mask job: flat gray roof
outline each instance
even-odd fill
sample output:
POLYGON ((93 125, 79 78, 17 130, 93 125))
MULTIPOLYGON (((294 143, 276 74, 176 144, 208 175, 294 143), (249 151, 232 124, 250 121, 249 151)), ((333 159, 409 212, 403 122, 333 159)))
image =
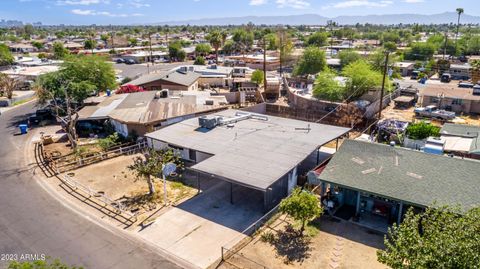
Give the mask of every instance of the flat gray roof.
MULTIPOLYGON (((480 205, 480 162, 471 160, 461 159, 438 155, 428 154, 423 152, 380 144, 353 140, 345 140, 326 167, 320 174, 314 175, 320 180, 351 189, 370 193, 420 206, 430 206, 435 202, 439 205, 445 205, 460 206, 466 210, 480 205)), ((310 172, 309 177, 314 174, 310 172)))
MULTIPOLYGON (((319 147, 347 133, 350 129, 346 128, 277 117, 268 116, 268 121, 250 119, 237 122, 234 127, 220 126, 210 130, 200 128, 197 117, 169 126, 146 135, 146 137, 180 147, 214 155, 191 168, 206 173, 219 176, 227 180, 253 188, 264 190, 286 174, 305 159, 319 147), (304 130, 298 130, 294 128, 307 128, 310 124, 310 131, 304 130)), ((225 117, 234 117, 237 110, 227 110, 213 114, 225 117)))

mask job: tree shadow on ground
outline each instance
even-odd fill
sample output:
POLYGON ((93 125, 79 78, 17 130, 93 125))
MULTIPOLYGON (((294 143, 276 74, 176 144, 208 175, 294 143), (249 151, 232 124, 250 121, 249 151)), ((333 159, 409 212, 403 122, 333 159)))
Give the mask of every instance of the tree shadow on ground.
POLYGON ((139 193, 141 194, 136 194, 131 196, 127 196, 125 195, 122 197, 116 200, 116 201, 121 203, 126 209, 130 211, 135 212, 141 209, 143 209, 146 211, 150 211, 156 209, 158 205, 159 201, 160 198, 155 194, 156 195, 151 195, 147 193, 139 193))
POLYGON ((277 255, 284 258, 284 262, 287 264, 294 262, 298 262, 301 263, 310 257, 312 249, 310 245, 311 241, 310 237, 306 236, 300 236, 298 231, 294 229, 292 225, 287 225, 284 230, 278 232, 274 239, 270 242, 274 247, 276 249, 277 255))

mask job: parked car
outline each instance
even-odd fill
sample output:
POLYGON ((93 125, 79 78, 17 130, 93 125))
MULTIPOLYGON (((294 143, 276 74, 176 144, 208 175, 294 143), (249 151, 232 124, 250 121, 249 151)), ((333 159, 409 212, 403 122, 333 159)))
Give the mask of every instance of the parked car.
POLYGON ((131 59, 127 59, 126 61, 125 59, 125 64, 131 65, 136 64, 135 60, 131 59))
POLYGON ((456 117, 455 112, 454 112, 443 110, 438 109, 436 106, 432 105, 425 107, 414 108, 416 109, 414 111, 416 116, 421 117, 425 117, 443 120, 452 120, 456 117))
POLYGON ((440 82, 449 83, 451 80, 451 74, 449 73, 443 73, 440 79, 442 81, 440 82))
POLYGON ((121 63, 125 63, 125 60, 121 58, 118 58, 116 61, 116 63, 121 64, 121 63))
POLYGON ((35 115, 28 118, 28 124, 31 126, 37 125, 44 121, 52 122, 56 119, 54 114, 51 108, 49 107, 45 107, 47 108, 44 108, 36 110, 35 115))

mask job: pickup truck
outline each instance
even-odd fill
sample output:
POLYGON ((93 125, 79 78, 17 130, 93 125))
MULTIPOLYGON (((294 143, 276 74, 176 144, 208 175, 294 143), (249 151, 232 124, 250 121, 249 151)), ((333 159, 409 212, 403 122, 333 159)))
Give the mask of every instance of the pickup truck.
POLYGON ((446 111, 444 110, 440 110, 435 106, 431 105, 431 106, 415 108, 414 113, 415 111, 415 115, 421 117, 425 117, 443 120, 452 120, 456 117, 455 112, 446 111))

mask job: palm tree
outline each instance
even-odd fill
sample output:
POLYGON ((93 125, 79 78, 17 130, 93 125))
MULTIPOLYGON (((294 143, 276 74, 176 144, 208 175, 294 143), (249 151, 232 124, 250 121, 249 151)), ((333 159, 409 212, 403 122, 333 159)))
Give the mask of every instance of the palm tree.
POLYGON ((216 56, 216 62, 218 65, 218 51, 222 43, 222 38, 221 33, 217 30, 215 30, 213 31, 207 35, 206 39, 210 42, 211 46, 214 48, 216 56))
POLYGON ((457 45, 459 30, 460 24, 460 20, 461 16, 464 12, 464 9, 462 8, 457 8, 456 11, 458 15, 457 25, 455 41, 455 53, 457 50, 457 45))

